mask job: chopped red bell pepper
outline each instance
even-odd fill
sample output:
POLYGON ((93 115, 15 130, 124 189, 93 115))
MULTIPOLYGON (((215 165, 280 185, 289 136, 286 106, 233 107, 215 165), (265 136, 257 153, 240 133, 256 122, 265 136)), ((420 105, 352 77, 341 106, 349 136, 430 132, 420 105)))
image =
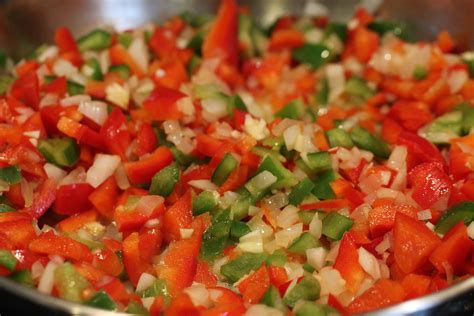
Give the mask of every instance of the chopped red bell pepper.
POLYGON ((111 176, 90 194, 88 198, 94 207, 98 210, 100 214, 107 218, 111 219, 113 216, 116 203, 120 192, 118 187, 114 176, 111 176))
POLYGON ((208 262, 202 260, 198 260, 195 277, 194 278, 194 282, 200 283, 205 285, 208 286, 216 286, 218 278, 217 277, 210 269, 209 264, 208 262))
POLYGON ((127 128, 127 123, 126 118, 122 111, 118 108, 115 108, 104 123, 100 131, 100 134, 108 150, 113 154, 119 155, 123 159, 121 160, 126 160, 126 152, 131 142, 131 137, 129 132, 127 128))
POLYGON ((406 299, 410 299, 422 296, 428 294, 429 288, 431 281, 430 277, 428 276, 417 274, 407 274, 403 279, 401 283, 403 287, 406 294, 406 299))
POLYGON ((24 249, 28 248, 29 243, 36 237, 36 232, 33 226, 31 218, 25 219, 19 219, 7 221, 0 221, 0 231, 7 241, 3 248, 7 246, 12 249, 24 249))
POLYGON ((74 184, 62 185, 58 187, 56 194, 56 201, 54 205, 54 211, 59 214, 64 215, 71 215, 85 211, 91 209, 92 205, 88 199, 89 195, 95 190, 90 184, 86 183, 76 183, 74 184))
POLYGON ((346 281, 346 288, 353 293, 357 293, 361 283, 365 276, 365 273, 358 260, 359 257, 357 248, 353 238, 350 232, 345 233, 341 241, 339 251, 334 264, 334 268, 339 271, 341 275, 346 281))
POLYGON ((129 179, 132 183, 137 184, 149 183, 154 175, 159 171, 173 162, 173 156, 170 150, 166 147, 159 147, 150 155, 145 157, 141 160, 130 162, 125 163, 125 169, 129 179))
POLYGON ((136 286, 142 273, 151 271, 152 267, 150 263, 142 261, 140 256, 139 239, 139 235, 136 231, 127 237, 123 242, 123 260, 126 272, 130 280, 134 286, 136 286))
POLYGON ((160 121, 169 120, 177 120, 181 118, 183 114, 178 108, 177 101, 185 96, 187 96, 178 90, 169 88, 162 86, 157 86, 154 90, 143 103, 144 108, 146 109, 151 119, 160 121))
POLYGON ((439 162, 446 171, 446 162, 444 158, 436 147, 435 145, 434 145, 424 138, 421 137, 416 134, 406 131, 401 131, 399 135, 397 140, 397 144, 403 145, 407 146, 409 152, 411 152, 423 162, 439 162))
POLYGON ((164 316, 179 316, 183 315, 192 316, 198 316, 202 315, 198 309, 198 308, 194 306, 192 300, 186 293, 182 293, 173 299, 168 307, 164 311, 164 316))
POLYGON ((412 197, 424 210, 437 204, 442 203, 441 205, 447 205, 452 188, 452 184, 450 179, 445 173, 439 163, 435 162, 426 162, 428 163, 423 163, 413 168, 410 172, 408 176, 409 183, 411 184, 413 190, 412 197))
POLYGON ((28 106, 34 109, 38 109, 40 99, 38 78, 35 70, 28 72, 24 74, 15 81, 13 83, 11 87, 11 95, 15 98, 23 102, 28 106))
POLYGON ((79 229, 85 225, 92 222, 96 221, 98 217, 96 211, 94 210, 89 210, 91 211, 82 212, 66 218, 59 222, 58 225, 59 230, 65 232, 73 232, 79 229))
POLYGON ((409 205, 383 205, 370 209, 368 215, 368 219, 371 236, 374 238, 380 236, 382 236, 393 228, 395 220, 396 213, 400 212, 404 214, 413 218, 417 218, 417 214, 419 210, 413 206, 409 205))
POLYGON ((30 242, 29 247, 30 250, 36 253, 42 254, 55 255, 63 256, 63 257, 74 260, 79 261, 86 259, 90 253, 89 248, 85 245, 71 238, 55 235, 53 231, 50 231, 43 233, 36 238, 30 242))
POLYGON ((21 210, 21 212, 25 212, 34 218, 40 218, 53 204, 56 199, 56 183, 52 178, 48 178, 41 184, 34 197, 33 202, 30 206, 21 210))
POLYGON ((377 283, 367 290, 361 295, 355 298, 346 308, 346 312, 353 314, 365 313, 377 309, 401 302, 405 298, 405 293, 402 285, 398 282, 385 279, 380 279, 377 283))
POLYGON ((190 228, 191 224, 193 220, 192 207, 192 193, 189 189, 177 202, 167 209, 163 217, 163 224, 164 236, 167 241, 177 240, 181 239, 180 234, 180 229, 185 228, 190 228))
POLYGON ((119 276, 122 272, 124 268, 120 259, 115 253, 108 249, 103 249, 99 251, 94 253, 94 257, 92 261, 93 266, 103 271, 107 274, 113 276, 119 276))
POLYGON ((153 129, 150 124, 142 123, 139 128, 137 135, 136 142, 137 145, 135 149, 135 154, 139 157, 147 153, 150 153, 157 148, 157 141, 156 136, 153 129))
POLYGON ((202 47, 203 57, 207 59, 210 58, 220 58, 224 61, 229 63, 235 67, 238 67, 239 55, 238 30, 238 7, 235 0, 223 0, 221 4, 216 18, 211 29, 205 39, 202 47))
POLYGON ((423 223, 416 219, 397 211, 393 230, 394 252, 394 257, 397 264, 404 273, 410 273, 415 271, 423 266, 427 262, 429 257, 432 252, 441 242, 438 236, 423 223))

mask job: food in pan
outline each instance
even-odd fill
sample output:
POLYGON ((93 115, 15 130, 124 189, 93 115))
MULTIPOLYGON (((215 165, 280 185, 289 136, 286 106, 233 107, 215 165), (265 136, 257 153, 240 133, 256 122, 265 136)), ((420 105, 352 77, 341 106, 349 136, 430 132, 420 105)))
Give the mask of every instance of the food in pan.
POLYGON ((0 274, 40 292, 101 309, 157 315, 322 315, 368 312, 438 291, 473 275, 474 201, 474 55, 456 52, 456 41, 445 31, 434 41, 414 42, 403 24, 378 20, 361 8, 348 24, 334 23, 321 16, 282 17, 269 29, 260 28, 245 8, 239 8, 233 0, 223 0, 215 18, 184 13, 159 25, 151 24, 121 33, 101 27, 75 40, 67 28, 59 28, 54 35, 54 45, 44 45, 15 65, 3 55, 0 60, 3 69, 0 84, 0 274))

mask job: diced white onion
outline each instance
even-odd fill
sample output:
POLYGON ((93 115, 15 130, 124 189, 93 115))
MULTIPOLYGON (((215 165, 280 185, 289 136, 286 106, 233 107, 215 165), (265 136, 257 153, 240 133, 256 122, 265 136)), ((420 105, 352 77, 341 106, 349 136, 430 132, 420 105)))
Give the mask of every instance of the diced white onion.
POLYGON ((471 222, 467 228, 467 232, 469 237, 472 239, 474 239, 474 222, 471 222))
POLYGON ((247 184, 246 187, 251 185, 255 191, 262 191, 268 188, 277 181, 277 177, 275 177, 272 173, 267 170, 264 170, 251 179, 247 184))
POLYGON ((45 163, 44 167, 43 167, 48 178, 52 178, 53 179, 58 183, 67 175, 67 172, 58 167, 54 165, 49 163, 45 163))
POLYGON ((142 273, 137 284, 136 291, 136 292, 140 292, 147 289, 148 288, 155 282, 156 278, 156 277, 148 273, 142 273))
POLYGON ((283 312, 278 309, 261 304, 257 304, 255 305, 251 305, 247 310, 244 315, 247 316, 284 316, 283 312))
POLYGON ((128 49, 128 51, 130 55, 141 69, 144 72, 146 72, 148 68, 149 60, 149 53, 148 48, 142 36, 138 37, 135 37, 128 49))
POLYGON ((136 211, 137 211, 146 216, 150 216, 153 212, 159 205, 163 205, 164 201, 164 198, 160 196, 156 195, 147 195, 141 197, 136 206, 136 211))
POLYGON ((78 69, 70 62, 62 58, 57 60, 54 64, 52 68, 53 73, 57 76, 60 77, 65 76, 63 77, 69 78, 73 75, 78 72, 78 69))
POLYGON ((221 98, 210 98, 208 99, 202 100, 201 103, 203 110, 202 114, 204 119, 209 122, 214 122, 223 117, 227 115, 227 105, 225 99, 221 98))
POLYGON ((84 101, 79 104, 78 111, 99 125, 102 126, 103 124, 106 120, 108 115, 107 108, 107 104, 103 102, 99 101, 84 101))
POLYGON ((150 309, 154 302, 155 298, 156 297, 144 297, 146 298, 141 298, 142 305, 148 310, 150 310, 150 309))
POLYGON ((283 229, 275 233, 275 239, 276 243, 278 246, 286 248, 290 243, 302 234, 303 229, 303 225, 302 223, 298 223, 294 225, 285 229, 283 229))
POLYGON ((342 277, 339 272, 339 271, 330 267, 323 267, 319 272, 317 278, 321 285, 321 295, 326 295, 331 294, 336 296, 340 294, 346 290, 345 286, 346 282, 342 277))
POLYGON ((181 228, 180 231, 180 235, 181 239, 185 239, 189 238, 193 235, 194 231, 194 229, 189 229, 181 228))
POLYGON ((32 205, 34 196, 34 183, 27 181, 24 179, 22 179, 20 185, 21 191, 24 201, 25 207, 28 207, 32 205))
POLYGON ((95 189, 101 184, 109 177, 114 174, 115 170, 117 169, 120 164, 121 160, 119 156, 115 155, 97 154, 92 165, 87 172, 86 177, 86 182, 90 183, 95 189))
POLYGON ((130 100, 130 91, 128 87, 115 82, 107 86, 105 90, 106 94, 106 100, 115 104, 120 107, 124 109, 128 109, 128 105, 130 100))
POLYGON ((381 274, 380 267, 376 258, 369 252, 365 249, 365 248, 361 247, 358 250, 359 264, 361 265, 365 272, 367 272, 372 278, 376 280, 380 278, 381 274))
POLYGON ((321 237, 322 233, 322 222, 319 218, 318 214, 316 213, 313 217, 309 225, 309 232, 317 239, 319 239, 321 237))
POLYGON ((338 98, 345 90, 345 81, 344 68, 339 64, 329 64, 326 68, 326 74, 328 82, 329 89, 329 93, 328 102, 332 102, 338 98))
POLYGON ((114 176, 117 183, 117 185, 121 190, 125 190, 129 188, 130 187, 130 183, 124 167, 122 164, 116 169, 114 176))
POLYGON ((455 94, 455 93, 459 92, 469 78, 468 74, 464 69, 460 70, 453 71, 449 73, 447 78, 447 82, 449 86, 451 94, 455 94))
POLYGON ((258 230, 249 233, 243 236, 239 239, 239 243, 237 247, 241 250, 244 251, 248 252, 259 253, 263 252, 263 241, 261 232, 258 230))
POLYGON ((417 213, 417 219, 421 221, 430 220, 432 217, 431 211, 428 208, 427 210, 423 210, 417 213))
POLYGON ((218 190, 218 187, 214 183, 209 180, 193 180, 188 182, 189 185, 201 190, 208 190, 212 191, 214 190, 218 190))
POLYGON ((292 205, 288 205, 280 212, 276 218, 276 221, 279 227, 286 228, 287 228, 298 222, 299 220, 298 212, 299 210, 298 208, 292 205))
POLYGON ((38 286, 38 290, 40 293, 47 294, 51 294, 54 284, 54 273, 55 271, 58 266, 58 264, 52 261, 49 261, 44 270, 39 280, 38 286))
POLYGON ((390 249, 391 244, 390 243, 390 236, 389 234, 385 234, 383 240, 375 247, 375 251, 376 249, 377 253, 382 254, 389 249, 390 249))
POLYGON ((245 132, 257 140, 261 140, 270 134, 269 133, 265 120, 257 118, 254 119, 251 115, 247 114, 246 114, 243 128, 245 132))
POLYGON ((306 250, 306 255, 308 263, 314 268, 319 271, 320 269, 324 267, 326 261, 325 260, 326 257, 328 252, 325 248, 321 247, 316 247, 318 248, 311 248, 306 250))
POLYGON ((212 306, 212 302, 210 298, 209 292, 207 288, 201 284, 196 284, 183 290, 183 292, 187 294, 190 298, 194 306, 199 307, 197 306, 201 306, 203 307, 208 308, 212 306))
POLYGON ((36 279, 40 278, 43 273, 45 268, 42 263, 38 260, 33 263, 31 267, 31 274, 32 278, 36 280, 36 279))
POLYGON ((60 101, 60 105, 64 107, 66 107, 74 105, 78 105, 82 102, 86 102, 91 101, 91 97, 88 95, 76 95, 72 96, 64 98, 60 101))

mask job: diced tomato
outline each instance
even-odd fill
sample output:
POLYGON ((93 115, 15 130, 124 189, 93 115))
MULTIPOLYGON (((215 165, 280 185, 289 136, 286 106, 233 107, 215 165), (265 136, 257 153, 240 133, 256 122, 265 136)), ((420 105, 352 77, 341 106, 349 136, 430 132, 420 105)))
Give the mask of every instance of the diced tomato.
POLYGON ((423 266, 427 262, 429 257, 432 252, 441 242, 438 236, 423 223, 416 219, 399 212, 397 212, 393 229, 394 257, 397 264, 403 272, 410 273, 415 271, 423 266))

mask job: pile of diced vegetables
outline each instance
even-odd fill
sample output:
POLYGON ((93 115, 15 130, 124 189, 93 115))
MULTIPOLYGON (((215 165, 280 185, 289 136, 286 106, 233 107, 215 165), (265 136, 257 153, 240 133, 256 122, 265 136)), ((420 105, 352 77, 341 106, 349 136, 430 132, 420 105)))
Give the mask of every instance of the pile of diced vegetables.
POLYGON ((245 8, 239 8, 233 0, 223 0, 216 17, 182 14, 160 25, 153 24, 119 33, 102 27, 75 40, 67 28, 57 29, 53 45, 42 46, 31 56, 16 63, 1 55, 0 105, 0 274, 46 294, 98 308, 150 315, 322 315, 368 312, 443 289, 474 274, 474 53, 457 53, 455 40, 445 31, 433 42, 413 42, 404 24, 377 20, 361 8, 347 25, 331 22, 309 10, 304 17, 282 16, 268 31, 258 26, 245 8))

